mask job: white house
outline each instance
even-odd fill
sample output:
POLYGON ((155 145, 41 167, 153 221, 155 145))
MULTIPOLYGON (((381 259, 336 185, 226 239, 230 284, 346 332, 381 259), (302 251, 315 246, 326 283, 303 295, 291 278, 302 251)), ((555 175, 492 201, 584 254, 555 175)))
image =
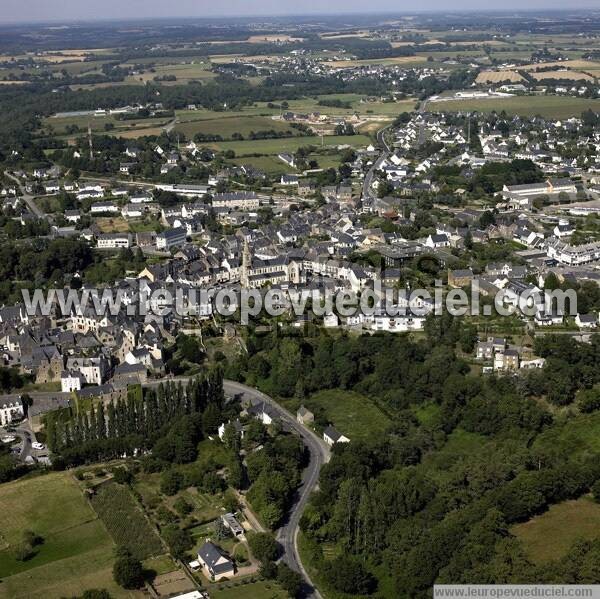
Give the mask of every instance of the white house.
POLYGON ((81 390, 86 381, 84 377, 81 372, 73 370, 69 370, 61 372, 61 391, 64 393, 69 393, 73 391, 77 391, 81 390))
POLYGON ((198 561, 202 567, 208 579, 215 582, 221 580, 222 578, 229 577, 235 573, 234 563, 221 550, 221 549, 208 540, 198 551, 198 561))
POLYGON ((23 406, 19 400, 12 400, 4 403, 0 403, 0 426, 5 426, 9 424, 14 420, 22 418, 24 415, 23 406))
POLYGON ((323 434, 323 439, 329 446, 333 446, 337 443, 349 443, 350 439, 337 431, 334 427, 329 426, 324 429, 323 434))

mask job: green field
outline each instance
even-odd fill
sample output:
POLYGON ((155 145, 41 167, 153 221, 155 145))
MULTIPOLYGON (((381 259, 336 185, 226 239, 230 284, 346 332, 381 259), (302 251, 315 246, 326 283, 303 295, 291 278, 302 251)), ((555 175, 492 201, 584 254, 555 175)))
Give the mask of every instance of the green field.
POLYGON ((53 598, 78 594, 89 588, 106 588, 115 597, 133 597, 138 595, 118 589, 112 578, 114 544, 102 523, 83 495, 73 478, 67 473, 53 473, 46 476, 4 484, 0 488, 0 508, 3 514, 11 515, 0 519, 0 579, 0 597, 9 599, 38 597, 53 598), (13 553, 14 547, 20 542, 23 530, 31 530, 43 538, 43 544, 37 547, 35 556, 24 562, 15 560, 13 553))
POLYGON ((547 431, 538 436, 534 444, 535 449, 552 452, 562 452, 566 455, 578 454, 583 455, 594 455, 600 453, 600 412, 575 416, 563 424, 557 424, 547 431))
POLYGON ((113 483, 108 483, 98 487, 96 493, 91 500, 93 506, 117 545, 127 547, 132 554, 140 559, 144 559, 162 554, 165 550, 158 535, 145 516, 127 487, 113 483))
POLYGON ((212 599, 286 599, 290 596, 284 591, 274 581, 262 581, 243 585, 242 584, 235 586, 231 585, 230 588, 223 588, 213 587, 210 591, 210 595, 212 599))
POLYGON ((572 117, 579 117, 583 111, 590 109, 599 112, 600 108, 600 99, 588 99, 571 97, 549 96, 523 96, 521 97, 480 99, 476 100, 467 99, 463 100, 454 100, 429 103, 427 108, 432 111, 495 112, 505 111, 510 115, 517 115, 529 117, 539 115, 543 117, 561 119, 572 117))
POLYGON ((550 507, 548 511, 526 522, 512 527, 510 532, 520 539, 527 555, 534 563, 538 564, 557 559, 565 555, 574 542, 580 539, 592 540, 600 537, 600 504, 594 502, 590 495, 574 500, 569 500, 550 507))
MULTIPOLYGON (((234 151, 237 157, 257 154, 272 155, 276 155, 283 152, 296 152, 298 148, 312 145, 317 147, 321 146, 321 137, 299 137, 297 138, 258 140, 254 141, 250 140, 226 142, 213 142, 205 144, 209 147, 223 151, 230 149, 234 151)), ((371 143, 371 139, 364 135, 352 135, 348 136, 324 136, 322 139, 323 146, 346 146, 359 147, 366 146, 371 143)))
POLYGON ((387 428, 390 423, 389 418, 371 401, 366 397, 355 392, 338 390, 326 390, 314 394, 304 403, 308 409, 322 409, 326 416, 333 424, 337 430, 353 440, 372 438, 382 434, 387 428))
POLYGON ((182 132, 188 138, 193 138, 195 134, 200 133, 207 135, 219 135, 224 139, 229 139, 234 133, 238 133, 246 137, 252 132, 271 130, 289 133, 297 136, 299 132, 291 127, 287 122, 266 117, 256 116, 230 116, 225 114, 219 118, 185 122, 177 125, 176 130, 182 132))

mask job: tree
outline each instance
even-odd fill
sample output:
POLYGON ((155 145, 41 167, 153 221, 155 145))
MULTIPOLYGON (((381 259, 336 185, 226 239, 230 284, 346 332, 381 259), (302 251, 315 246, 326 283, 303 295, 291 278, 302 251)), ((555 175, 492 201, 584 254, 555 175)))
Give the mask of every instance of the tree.
POLYGON ((193 510, 193 506, 183 497, 179 497, 174 501, 173 507, 180 515, 184 516, 190 514, 193 510))
POLYGON ((355 559, 343 555, 336 558, 328 564, 325 572, 328 583, 337 591, 354 595, 368 595, 374 592, 376 588, 376 580, 365 568, 361 562, 355 559))
POLYGON ((161 492, 167 495, 173 496, 183 487, 184 479, 183 475, 178 471, 174 469, 170 469, 163 473, 161 478, 160 487, 161 492))
POLYGON ((282 587, 291 597, 295 598, 299 597, 302 589, 302 579, 301 575, 293 570, 285 563, 282 562, 277 565, 277 580, 282 587))
POLYGON ((194 540, 189 531, 180 529, 177 525, 167 525, 162 531, 162 535, 169 548, 172 555, 177 559, 183 559, 187 551, 188 551, 194 546, 194 540))
POLYGON ((249 536, 248 541, 249 546, 252 553, 256 559, 263 563, 274 561, 277 559, 279 552, 279 546, 272 534, 264 532, 259 532, 249 536))
POLYGON ((120 550, 119 555, 116 560, 113 567, 113 578, 118 585, 126 589, 139 589, 144 583, 144 576, 143 567, 141 561, 135 558, 126 550, 120 550))

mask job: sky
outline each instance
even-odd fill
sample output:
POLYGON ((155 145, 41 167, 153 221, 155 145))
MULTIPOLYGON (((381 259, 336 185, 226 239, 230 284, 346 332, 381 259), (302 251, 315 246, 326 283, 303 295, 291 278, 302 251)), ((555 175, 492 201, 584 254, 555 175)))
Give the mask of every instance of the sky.
POLYGON ((137 18, 245 16, 319 14, 323 13, 374 12, 408 12, 417 10, 444 11, 470 10, 551 9, 599 8, 599 0, 570 0, 566 3, 562 0, 493 0, 489 3, 478 0, 421 0, 417 5, 399 0, 326 0, 227 0, 223 3, 213 0, 0 0, 0 23, 23 22, 93 20, 108 20, 137 18))

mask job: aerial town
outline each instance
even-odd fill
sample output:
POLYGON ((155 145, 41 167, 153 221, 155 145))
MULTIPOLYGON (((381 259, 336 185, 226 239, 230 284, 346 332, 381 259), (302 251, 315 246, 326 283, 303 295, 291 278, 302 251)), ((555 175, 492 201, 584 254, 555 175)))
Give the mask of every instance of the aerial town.
POLYGON ((5 25, 0 40, 0 350, 0 508, 16 517, 0 524, 0 598, 273 598, 426 597, 437 584, 600 584, 600 466, 600 20, 597 11, 515 17, 447 15, 245 21, 209 25, 200 20, 161 28, 148 23, 129 33, 115 23, 60 27, 5 25), (304 297, 375 297, 373 308, 349 312, 304 297), (480 310, 457 315, 441 309, 453 297, 476 298, 480 310), (377 302, 386 290, 401 298, 396 313, 377 302), (242 309, 245 293, 273 310, 242 309), (569 298, 562 306, 545 300, 559 291, 569 298), (189 309, 179 310, 167 299, 178 296, 189 309), (88 293, 104 302, 71 301, 88 293), (215 297, 229 297, 228 309, 218 306, 215 297))

